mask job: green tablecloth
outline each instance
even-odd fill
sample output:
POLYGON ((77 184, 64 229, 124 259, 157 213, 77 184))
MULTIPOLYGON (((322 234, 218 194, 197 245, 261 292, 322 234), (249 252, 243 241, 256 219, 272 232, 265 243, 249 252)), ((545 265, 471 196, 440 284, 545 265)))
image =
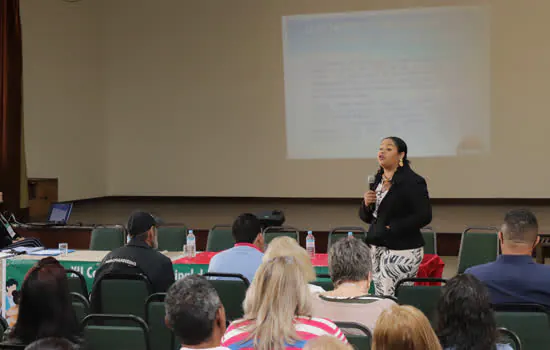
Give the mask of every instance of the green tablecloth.
MULTIPOLYGON (((25 259, 6 259, 5 281, 14 280, 17 284, 17 290, 19 290, 22 282, 29 269, 35 264, 37 260, 25 259)), ((65 260, 59 262, 67 269, 72 269, 78 271, 85 277, 89 290, 91 290, 96 270, 98 269, 100 262, 82 261, 75 261, 65 260)), ((185 276, 191 274, 202 274, 208 271, 208 264, 174 264, 173 267, 176 280, 180 279, 185 276)), ((315 267, 316 273, 319 274, 328 274, 328 269, 325 265, 324 267, 315 267)))

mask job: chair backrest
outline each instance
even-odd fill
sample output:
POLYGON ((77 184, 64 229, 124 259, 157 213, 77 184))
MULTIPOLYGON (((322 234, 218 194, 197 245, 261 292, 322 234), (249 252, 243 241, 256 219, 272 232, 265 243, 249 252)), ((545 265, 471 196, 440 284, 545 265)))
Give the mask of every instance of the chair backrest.
POLYGON ((81 322, 90 312, 90 305, 88 300, 82 295, 78 293, 72 292, 71 291, 72 306, 78 321, 81 322))
POLYGON ((521 341, 522 350, 530 350, 541 349, 541 344, 550 344, 550 316, 547 311, 543 306, 535 304, 496 304, 492 306, 495 311, 495 316, 498 327, 503 327, 515 333, 521 341))
POLYGON ((500 344, 507 344, 511 346, 513 350, 520 350, 522 349, 521 342, 518 336, 514 332, 502 327, 501 327, 497 329, 498 333, 498 338, 497 343, 500 344))
POLYGON ((330 275, 326 274, 317 274, 316 279, 315 281, 311 282, 310 283, 318 286, 322 288, 326 291, 330 291, 334 289, 334 286, 332 281, 330 275))
POLYGON ((446 283, 448 280, 437 278, 406 278, 397 282, 395 288, 395 295, 400 305, 411 305, 422 311, 429 320, 433 321, 436 308, 441 292, 441 286, 415 286, 414 282, 433 282, 446 283))
POLYGON ((465 270, 470 267, 495 261, 498 255, 499 248, 498 235, 498 229, 494 227, 469 227, 462 234, 459 254, 458 273, 464 273, 465 270))
POLYGON ((78 271, 70 269, 65 269, 67 275, 69 290, 71 292, 77 293, 83 296, 87 299, 89 298, 88 288, 85 277, 78 271))
POLYGON ((250 283, 242 274, 218 273, 209 273, 202 274, 207 278, 217 291, 225 310, 227 320, 232 321, 243 317, 244 313, 243 307, 242 305, 246 295, 246 292, 250 283))
POLYGON ((101 250, 110 251, 119 247, 123 246, 125 242, 125 231, 124 227, 120 226, 114 226, 112 227, 97 227, 92 230, 90 244, 90 250, 101 250))
POLYGON ((128 314, 144 318, 145 316, 144 304, 148 298, 152 293, 152 288, 151 283, 145 274, 138 273, 134 274, 106 273, 99 278, 95 283, 93 293, 91 298, 92 302, 92 308, 95 313, 108 314, 128 314))
POLYGON ((187 229, 185 225, 180 226, 160 226, 158 229, 158 250, 163 251, 183 251, 183 247, 186 242, 187 229))
POLYGON ((149 296, 145 304, 145 313, 146 317, 145 320, 149 327, 150 340, 152 349, 159 350, 173 350, 175 346, 175 337, 172 331, 165 325, 165 305, 164 300, 167 294, 163 293, 157 293, 149 296))
POLYGON ((421 230, 424 241, 424 254, 437 254, 437 235, 435 231, 433 230, 431 226, 426 226, 421 230))
POLYGON ((299 230, 293 227, 289 226, 271 226, 267 227, 263 230, 264 240, 267 247, 270 241, 277 237, 285 236, 290 237, 294 239, 299 242, 299 230))
POLYGON ((331 245, 339 240, 348 236, 350 231, 354 237, 363 241, 366 239, 367 234, 366 230, 362 227, 338 227, 333 229, 329 232, 327 252, 330 250, 331 245))
POLYGON ((208 235, 206 251, 213 252, 217 252, 225 250, 230 248, 234 246, 235 242, 232 233, 232 225, 214 225, 210 230, 208 235))
POLYGON ((345 334, 348 341, 355 349, 360 350, 371 350, 372 335, 371 331, 363 325, 357 323, 351 322, 334 322, 345 334))
POLYGON ((92 314, 86 317, 82 322, 85 343, 87 350, 104 350, 108 349, 127 350, 151 350, 149 334, 149 329, 145 321, 139 317, 132 315, 93 314, 92 314), (108 324, 117 323, 116 327, 108 324))

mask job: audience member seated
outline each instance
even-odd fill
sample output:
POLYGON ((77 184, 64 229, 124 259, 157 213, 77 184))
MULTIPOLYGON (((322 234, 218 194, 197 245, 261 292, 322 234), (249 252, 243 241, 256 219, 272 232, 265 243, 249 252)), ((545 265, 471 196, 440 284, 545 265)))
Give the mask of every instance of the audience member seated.
POLYGON ((472 275, 464 274, 451 278, 443 288, 437 307, 437 334, 444 349, 449 350, 513 350, 509 345, 496 344, 497 338, 497 329, 493 311, 491 307, 487 289, 484 284, 472 275))
POLYGON ((325 319, 312 317, 311 296, 305 278, 295 259, 291 257, 277 257, 260 265, 252 283, 247 292, 243 306, 245 314, 243 319, 235 321, 229 326, 222 340, 222 345, 232 349, 280 350, 287 349, 300 349, 304 347, 306 342, 316 337, 327 335, 336 337, 340 340, 347 343, 345 336, 335 324, 325 319))
POLYGON ((313 302, 313 316, 322 317, 341 322, 356 322, 362 324, 372 331, 381 312, 396 304, 392 299, 383 299, 368 295, 372 275, 371 270, 372 262, 369 248, 364 242, 353 237, 347 237, 333 244, 329 252, 329 272, 335 288, 334 290, 314 295, 313 302))
POLYGON ((495 304, 504 303, 535 303, 550 307, 550 266, 534 263, 532 256, 533 248, 540 242, 537 219, 531 211, 523 209, 509 211, 504 218, 504 222, 498 235, 502 252, 495 262, 469 268, 465 272, 473 275, 486 284, 489 290, 491 303, 495 304))
POLYGON ((80 327, 72 307, 72 302, 65 270, 55 258, 48 257, 41 260, 29 270, 22 284, 18 317, 14 327, 7 330, 5 336, 5 343, 14 344, 29 344, 39 339, 52 337, 65 339, 75 344, 81 343, 81 336, 80 327))
POLYGON ((303 350, 353 350, 354 348, 350 345, 343 342, 334 337, 330 336, 321 336, 308 341, 305 346, 303 350))
POLYGON ((264 240, 259 219, 253 214, 246 213, 239 216, 232 225, 232 232, 235 242, 234 247, 217 254, 211 259, 208 272, 225 273, 231 273, 242 274, 251 283, 256 271, 262 262, 264 244, 264 240))
POLYGON ((67 340, 62 338, 43 338, 32 343, 25 347, 25 350, 78 350, 79 347, 67 340))
POLYGON ((299 268, 300 268, 308 283, 309 290, 314 293, 324 292, 323 288, 310 283, 316 280, 316 273, 311 261, 310 257, 306 250, 300 246, 298 242, 294 239, 286 236, 282 236, 276 238, 271 241, 267 249, 263 258, 264 263, 276 257, 283 256, 290 256, 294 257, 299 268))
POLYGON ((174 333, 181 343, 181 350, 192 348, 195 349, 228 349, 220 346, 221 339, 226 329, 226 321, 224 308, 216 291, 210 283, 203 277, 196 275, 190 275, 179 280, 169 288, 165 299, 166 315, 166 324, 174 333))
POLYGON ((109 253, 103 260, 95 275, 95 281, 106 274, 113 273, 117 273, 134 274, 141 273, 147 276, 151 283, 152 287, 154 293, 164 293, 174 282, 175 278, 172 263, 170 259, 156 250, 158 248, 157 223, 155 219, 151 214, 144 212, 134 212, 129 219, 127 228, 130 239, 127 245, 116 249, 109 253))
POLYGON ((442 349, 437 337, 432 329, 429 321, 421 311, 411 306, 396 306, 382 312, 377 322, 373 336, 372 350, 440 350, 442 349))

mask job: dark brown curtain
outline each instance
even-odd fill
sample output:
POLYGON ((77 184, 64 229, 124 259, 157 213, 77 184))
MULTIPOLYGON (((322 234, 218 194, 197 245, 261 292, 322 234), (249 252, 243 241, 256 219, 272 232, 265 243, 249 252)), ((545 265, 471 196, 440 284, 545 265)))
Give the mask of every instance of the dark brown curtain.
POLYGON ((0 0, 0 134, 0 191, 4 193, 4 209, 17 213, 21 207, 21 183, 22 125, 22 47, 21 28, 19 8, 19 0, 0 0))

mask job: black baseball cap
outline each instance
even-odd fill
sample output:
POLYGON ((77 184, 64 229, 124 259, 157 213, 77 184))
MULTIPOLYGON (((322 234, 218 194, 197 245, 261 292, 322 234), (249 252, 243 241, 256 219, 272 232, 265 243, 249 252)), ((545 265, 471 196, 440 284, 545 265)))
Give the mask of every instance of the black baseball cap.
POLYGON ((151 227, 155 226, 155 228, 159 224, 155 217, 149 213, 141 211, 136 211, 129 217, 127 229, 130 236, 135 236, 147 232, 151 227))

